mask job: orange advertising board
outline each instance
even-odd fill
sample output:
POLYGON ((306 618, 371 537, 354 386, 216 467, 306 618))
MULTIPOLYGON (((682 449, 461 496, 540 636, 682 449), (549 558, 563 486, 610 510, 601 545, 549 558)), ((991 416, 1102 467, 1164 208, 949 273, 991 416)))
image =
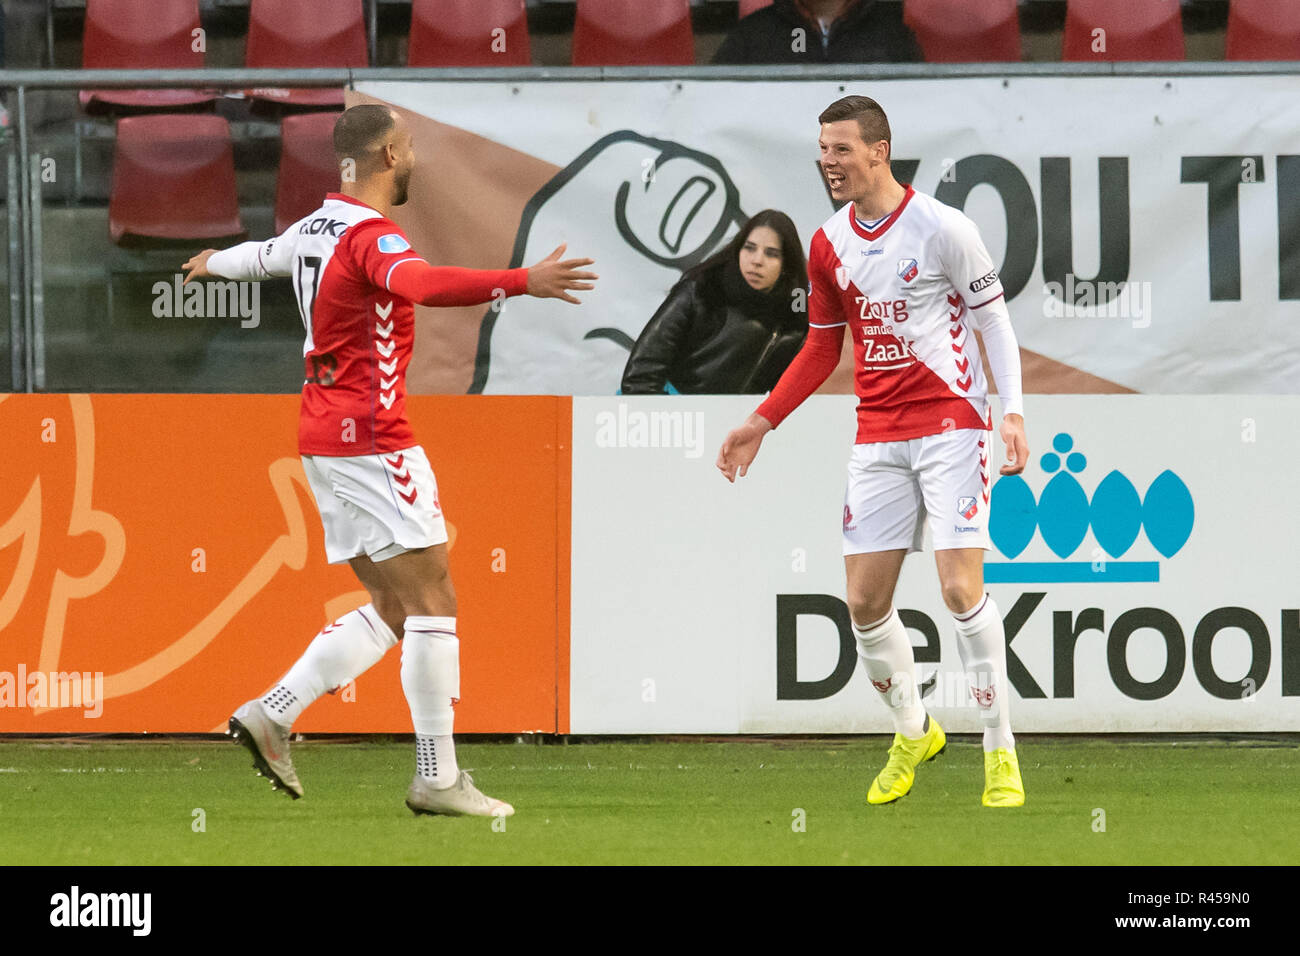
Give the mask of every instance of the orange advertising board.
MULTIPOLYGON (((369 600, 349 568, 326 563, 321 524, 296 451, 298 397, 285 395, 0 395, 0 733, 210 732, 223 729, 233 708, 272 687, 325 624, 369 600)), ((560 397, 409 396, 407 413, 435 471, 451 537, 450 564, 458 598, 462 697, 457 707, 456 732, 567 731, 557 695, 560 671, 567 671, 570 398, 560 397)), ((318 700, 294 726, 300 732, 411 732, 399 676, 400 645, 344 692, 318 700)))

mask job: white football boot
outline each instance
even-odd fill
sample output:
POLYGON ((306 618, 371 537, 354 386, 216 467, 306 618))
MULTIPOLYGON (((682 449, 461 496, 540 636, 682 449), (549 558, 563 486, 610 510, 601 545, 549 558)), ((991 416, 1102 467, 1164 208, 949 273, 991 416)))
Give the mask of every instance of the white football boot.
POLYGON ((241 706, 229 720, 227 733, 248 750, 253 757, 255 769, 271 781, 272 789, 283 789, 295 800, 303 797, 303 788, 299 781, 291 761, 289 748, 290 732, 268 716, 260 699, 254 699, 241 706))
POLYGON ((448 788, 436 789, 424 778, 417 774, 410 785, 405 803, 415 814, 491 816, 512 816, 515 809, 509 804, 497 799, 488 797, 476 788, 468 772, 461 770, 455 784, 448 788))

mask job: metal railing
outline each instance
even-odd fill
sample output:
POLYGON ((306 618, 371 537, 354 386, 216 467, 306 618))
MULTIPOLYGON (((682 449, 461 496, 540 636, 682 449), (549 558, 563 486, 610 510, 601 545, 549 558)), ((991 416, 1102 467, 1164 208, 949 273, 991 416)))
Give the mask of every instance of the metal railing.
POLYGON ((760 81, 857 83, 900 79, 1154 76, 1246 76, 1300 74, 1300 62, 1156 62, 1150 63, 1017 63, 772 66, 451 68, 281 69, 127 70, 0 70, 0 90, 7 93, 15 135, 10 135, 6 159, 10 320, 10 351, 13 392, 45 389, 44 292, 41 255, 42 203, 39 154, 32 152, 28 96, 31 90, 183 88, 234 94, 261 87, 352 87, 359 82, 479 82, 760 81))

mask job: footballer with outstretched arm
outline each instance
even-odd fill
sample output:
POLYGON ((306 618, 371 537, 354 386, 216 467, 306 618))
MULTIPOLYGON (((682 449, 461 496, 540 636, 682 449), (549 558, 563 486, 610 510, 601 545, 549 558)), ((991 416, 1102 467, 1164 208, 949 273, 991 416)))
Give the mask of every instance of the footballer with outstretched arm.
POLYGON ((271 241, 244 243, 223 251, 206 250, 185 263, 186 282, 207 277, 242 280, 291 277, 307 336, 298 449, 323 522, 328 561, 350 564, 372 601, 326 626, 270 692, 239 707, 229 721, 230 733, 252 753, 256 768, 296 799, 303 793, 289 754, 290 728, 300 713, 325 692, 348 684, 402 640, 401 681, 416 733, 416 771, 405 801, 412 812, 433 814, 510 815, 512 806, 482 794, 457 764, 453 739, 454 705, 460 696, 456 598, 449 575, 446 530, 434 474, 407 421, 405 379, 414 337, 414 306, 466 306, 522 294, 579 302, 569 292, 592 289, 596 275, 581 270, 593 259, 560 259, 564 246, 530 268, 483 270, 432 266, 414 251, 400 228, 389 217, 390 208, 404 203, 415 158, 411 135, 400 115, 384 105, 368 104, 348 108, 334 125, 334 150, 341 167, 353 172, 320 208, 271 241))

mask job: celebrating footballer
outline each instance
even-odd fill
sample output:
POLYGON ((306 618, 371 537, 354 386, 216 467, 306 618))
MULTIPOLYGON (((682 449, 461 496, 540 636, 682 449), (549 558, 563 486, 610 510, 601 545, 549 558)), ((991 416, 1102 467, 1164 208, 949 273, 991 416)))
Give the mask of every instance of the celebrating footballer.
POLYGON ((983 558, 988 540, 992 417, 976 330, 981 333, 1003 414, 999 432, 1008 452, 1002 475, 1022 472, 1029 455, 1023 422, 1019 351, 999 280, 977 228, 963 213, 896 181, 891 171, 892 134, 883 108, 866 96, 847 96, 830 105, 819 117, 821 167, 835 203, 845 203, 813 236, 809 257, 809 331, 803 348, 765 402, 723 442, 716 464, 730 482, 747 473, 767 432, 779 426, 836 369, 846 327, 852 335, 859 428, 850 461, 843 515, 843 539, 848 601, 858 655, 893 720, 895 734, 886 765, 868 788, 868 804, 889 804, 910 792, 918 766, 943 752, 946 736, 937 721, 927 713, 918 690, 911 644, 892 599, 905 555, 919 549, 928 523, 944 602, 953 615, 958 647, 982 719, 985 775, 982 803, 995 808, 1024 805, 1024 790, 1010 724, 1004 631, 998 608, 984 589, 983 558))

